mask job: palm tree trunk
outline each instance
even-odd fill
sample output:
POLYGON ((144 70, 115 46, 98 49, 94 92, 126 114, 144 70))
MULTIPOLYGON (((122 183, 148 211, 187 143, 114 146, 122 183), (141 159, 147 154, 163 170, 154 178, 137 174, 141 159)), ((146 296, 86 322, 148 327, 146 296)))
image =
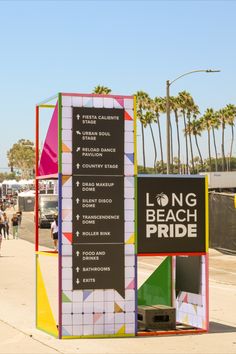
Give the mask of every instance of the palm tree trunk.
MULTIPOLYGON (((188 134, 189 135, 190 147, 191 157, 192 163, 193 175, 195 172, 195 167, 194 163, 193 150, 191 135, 191 134, 190 130, 188 134)), ((188 116, 188 123, 190 127, 190 116, 188 116)))
POLYGON ((208 134, 208 146, 209 160, 209 170, 211 173, 211 154, 210 139, 210 130, 209 129, 207 130, 208 134))
POLYGON ((171 147, 171 162, 170 160, 171 168, 171 173, 173 170, 173 139, 172 128, 172 124, 170 119, 170 141, 171 145, 170 143, 171 147))
POLYGON ((177 110, 174 111, 175 115, 176 127, 177 135, 178 151, 178 175, 180 172, 180 141, 179 130, 178 119, 178 115, 177 110))
POLYGON ((146 172, 146 164, 145 149, 145 140, 144 131, 144 127, 142 123, 141 122, 141 126, 142 140, 142 144, 143 158, 143 162, 144 172, 146 172))
POLYGON ((223 120, 222 122, 222 146, 221 144, 222 152, 222 171, 225 171, 226 160, 225 159, 224 144, 224 136, 225 124, 223 120))
POLYGON ((234 138, 234 127, 235 126, 231 125, 231 144, 230 148, 229 163, 229 170, 231 170, 231 161, 233 148, 234 138))
POLYGON ((218 163, 217 150, 215 136, 215 131, 213 127, 212 128, 213 140, 214 144, 215 154, 215 170, 217 173, 218 169, 218 163))
MULTIPOLYGON (((188 147, 187 132, 185 135, 186 152, 186 164, 187 174, 189 171, 189 163, 188 159, 189 161, 188 156, 188 147)), ((183 112, 184 124, 184 129, 186 133, 186 121, 185 112, 183 112)))
POLYGON ((154 169, 156 174, 156 168, 157 154, 157 150, 155 141, 153 131, 152 126, 153 125, 149 124, 150 129, 153 142, 154 150, 154 169))
POLYGON ((204 169, 202 156, 198 142, 197 137, 197 135, 194 135, 195 139, 196 146, 198 151, 201 163, 202 171, 204 169))
POLYGON ((158 130, 159 136, 160 147, 161 161, 162 171, 164 174, 164 163, 163 152, 162 139, 161 130, 159 117, 157 117, 157 119, 158 130))

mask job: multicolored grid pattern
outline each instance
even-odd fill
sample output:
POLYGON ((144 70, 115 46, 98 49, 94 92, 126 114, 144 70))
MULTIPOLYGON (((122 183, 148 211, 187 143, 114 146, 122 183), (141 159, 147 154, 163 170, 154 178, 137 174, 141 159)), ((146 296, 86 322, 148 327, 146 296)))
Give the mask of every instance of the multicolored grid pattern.
POLYGON ((134 196, 135 156, 134 154, 135 148, 134 133, 135 127, 134 106, 132 97, 113 96, 98 97, 93 95, 74 95, 62 94, 62 211, 62 275, 61 273, 62 281, 62 337, 104 336, 130 336, 135 335, 136 317, 136 284, 135 255, 134 196), (119 108, 124 110, 125 123, 124 170, 124 203, 125 225, 124 241, 125 255, 125 295, 124 299, 115 289, 87 290, 73 290, 72 283, 72 188, 72 121, 73 107, 119 108))
MULTIPOLYGON (((206 274, 206 256, 202 254, 201 259, 201 277, 200 294, 195 294, 183 291, 179 294, 177 298, 175 298, 175 289, 173 295, 174 301, 173 306, 176 307, 176 321, 182 323, 196 327, 202 329, 207 329, 208 324, 207 323, 207 300, 206 281, 207 283, 206 274)), ((176 257, 173 257, 173 270, 175 270, 176 266, 176 257)), ((172 271, 173 277, 175 277, 175 272, 176 271, 172 271)), ((173 284, 175 284, 175 279, 173 279, 173 284)))

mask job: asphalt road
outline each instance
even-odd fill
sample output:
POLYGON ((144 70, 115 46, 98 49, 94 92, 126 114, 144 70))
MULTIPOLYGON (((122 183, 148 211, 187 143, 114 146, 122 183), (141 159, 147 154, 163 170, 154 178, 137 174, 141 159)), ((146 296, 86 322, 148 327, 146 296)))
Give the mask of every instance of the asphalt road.
MULTIPOLYGON (((210 252, 209 264, 209 268, 210 280, 216 283, 221 284, 221 288, 224 284, 236 286, 236 256, 225 255, 215 250, 211 249, 210 252)), ((20 237, 25 240, 34 243, 35 232, 34 231, 34 217, 32 212, 23 212, 22 224, 20 228, 20 237)), ((155 268, 158 261, 156 257, 139 257, 139 264, 141 269, 142 267, 142 272, 150 273, 155 268)), ((50 229, 39 229, 39 243, 42 248, 44 247, 53 248, 53 244, 52 240, 50 236, 50 229)))
MULTIPOLYGON (((22 222, 20 228, 19 232, 20 238, 21 238, 34 244, 35 240, 34 217, 33 212, 23 212, 22 222)), ((50 229, 45 229, 47 228, 40 229, 39 227, 39 244, 42 248, 43 249, 45 247, 54 249, 53 248, 53 242, 50 236, 50 229)))
MULTIPOLYGON (((236 301, 236 256, 228 255, 223 254, 213 249, 210 249, 209 254, 209 276, 210 284, 209 288, 211 309, 213 322, 217 323, 222 315, 221 311, 225 312, 226 323, 236 328, 236 311, 235 307, 236 301), (228 312, 224 310, 225 307, 229 308, 228 312), (220 301, 221 306, 217 305, 220 301)), ((146 280, 156 267, 159 261, 158 257, 139 257, 138 262, 138 284, 139 286, 146 280)), ((34 218, 33 213, 25 212, 23 215, 22 223, 20 231, 20 237, 34 244, 34 218)), ((39 229, 39 242, 42 251, 46 247, 53 249, 53 243, 50 234, 50 229, 39 229)))

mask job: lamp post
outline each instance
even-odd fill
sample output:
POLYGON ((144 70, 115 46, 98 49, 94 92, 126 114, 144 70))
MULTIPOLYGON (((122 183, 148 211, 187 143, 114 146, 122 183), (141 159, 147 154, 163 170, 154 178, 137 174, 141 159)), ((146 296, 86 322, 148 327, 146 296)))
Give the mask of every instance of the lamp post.
POLYGON ((179 76, 175 79, 171 81, 167 80, 166 83, 166 140, 167 160, 167 174, 171 173, 170 172, 170 99, 169 101, 170 95, 170 87, 174 82, 183 77, 194 73, 204 72, 205 73, 213 73, 220 72, 220 70, 213 70, 210 69, 206 70, 194 70, 183 74, 179 76))

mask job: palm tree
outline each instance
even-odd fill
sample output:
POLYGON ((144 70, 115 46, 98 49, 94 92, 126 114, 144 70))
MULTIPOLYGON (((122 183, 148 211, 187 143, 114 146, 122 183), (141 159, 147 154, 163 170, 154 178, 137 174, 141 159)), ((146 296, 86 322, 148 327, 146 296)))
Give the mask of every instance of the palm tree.
POLYGON ((170 98, 171 106, 174 112, 175 116, 176 128, 177 136, 178 154, 178 160, 177 158, 178 164, 178 173, 180 173, 181 164, 180 157, 180 142, 179 125, 179 119, 178 112, 180 108, 180 100, 178 96, 176 97, 171 96, 170 98))
POLYGON ((164 162, 163 153, 162 136, 160 124, 160 113, 163 113, 164 109, 163 104, 163 99, 160 97, 155 97, 153 101, 152 102, 152 106, 156 119, 156 120, 158 127, 159 143, 160 147, 161 163, 162 172, 164 172, 164 162))
POLYGON ((220 125, 220 121, 218 115, 217 111, 216 113, 212 108, 209 108, 208 111, 211 116, 212 116, 211 121, 211 127, 212 131, 213 139, 215 154, 215 170, 217 173, 218 169, 218 155, 216 142, 215 133, 215 129, 218 130, 220 125))
POLYGON ((204 171, 204 165, 202 165, 201 158, 200 160, 199 156, 195 156, 197 157, 194 157, 195 168, 198 175, 199 171, 204 171))
POLYGON ((135 93, 137 100, 137 117, 140 121, 141 125, 142 145, 143 159, 144 172, 146 172, 146 165, 145 146, 145 139, 144 130, 145 120, 144 118, 145 112, 147 108, 150 104, 150 98, 148 94, 146 92, 142 91, 137 91, 136 95, 135 93))
POLYGON ((105 86, 101 86, 99 85, 95 87, 93 91, 94 94, 101 94, 106 95, 110 94, 112 90, 109 88, 105 86))
POLYGON ((213 118, 211 109, 208 108, 205 112, 201 119, 202 121, 202 125, 203 129, 207 130, 208 138, 208 144, 209 162, 209 171, 211 172, 212 167, 211 156, 211 149, 210 132, 212 124, 212 120, 213 118))
MULTIPOLYGON (((188 92, 184 91, 183 91, 178 94, 179 100, 180 109, 184 119, 184 129, 185 133, 187 131, 186 116, 188 112, 190 105, 192 105, 192 98, 191 96, 188 92)), ((189 165, 188 148, 188 138, 187 140, 188 135, 186 133, 185 136, 186 154, 186 167, 188 172, 189 170, 189 165)))
MULTIPOLYGON (((170 105, 169 107, 170 109, 170 120, 169 124, 170 134, 170 149, 171 153, 170 160, 171 169, 172 169, 173 161, 173 135, 172 130, 171 113, 172 110, 171 101, 169 101, 170 105)), ((164 98, 161 98, 162 102, 162 113, 166 113, 166 97, 162 97, 164 98)))
MULTIPOLYGON (((199 108, 194 102, 191 96, 190 95, 189 104, 189 109, 188 107, 187 112, 188 124, 191 124, 191 113, 193 116, 195 120, 197 116, 198 115, 200 114, 199 109, 199 108)), ((188 132, 190 144, 191 157, 193 173, 195 173, 194 157, 193 154, 193 148, 192 144, 191 131, 188 132)))
POLYGON ((227 124, 231 126, 231 142, 230 146, 229 161, 229 171, 231 168, 231 161, 233 148, 234 138, 234 123, 236 115, 236 106, 232 104, 228 104, 226 107, 227 124))
POLYGON ((222 171, 226 170, 225 169, 226 164, 225 151, 224 145, 225 139, 224 140, 225 127, 227 119, 227 112, 226 108, 222 108, 224 109, 220 109, 217 113, 219 120, 221 124, 222 136, 221 151, 222 149, 222 171))
POLYGON ((171 171, 175 174, 180 174, 181 170, 181 163, 176 155, 173 159, 173 171, 171 171))
POLYGON ((156 118, 153 112, 151 111, 146 111, 146 112, 143 118, 144 118, 144 128, 148 125, 150 128, 152 138, 154 149, 154 169, 156 173, 156 168, 157 154, 157 150, 154 136, 152 127, 152 123, 155 122, 156 122, 156 118))
MULTIPOLYGON (((200 160, 201 166, 202 171, 204 168, 202 155, 200 149, 198 142, 197 136, 201 136, 202 128, 202 121, 199 119, 194 118, 192 122, 191 122, 189 127, 188 128, 189 132, 194 136, 195 142, 198 152, 200 160)), ((195 158, 194 160, 196 160, 195 158)))

